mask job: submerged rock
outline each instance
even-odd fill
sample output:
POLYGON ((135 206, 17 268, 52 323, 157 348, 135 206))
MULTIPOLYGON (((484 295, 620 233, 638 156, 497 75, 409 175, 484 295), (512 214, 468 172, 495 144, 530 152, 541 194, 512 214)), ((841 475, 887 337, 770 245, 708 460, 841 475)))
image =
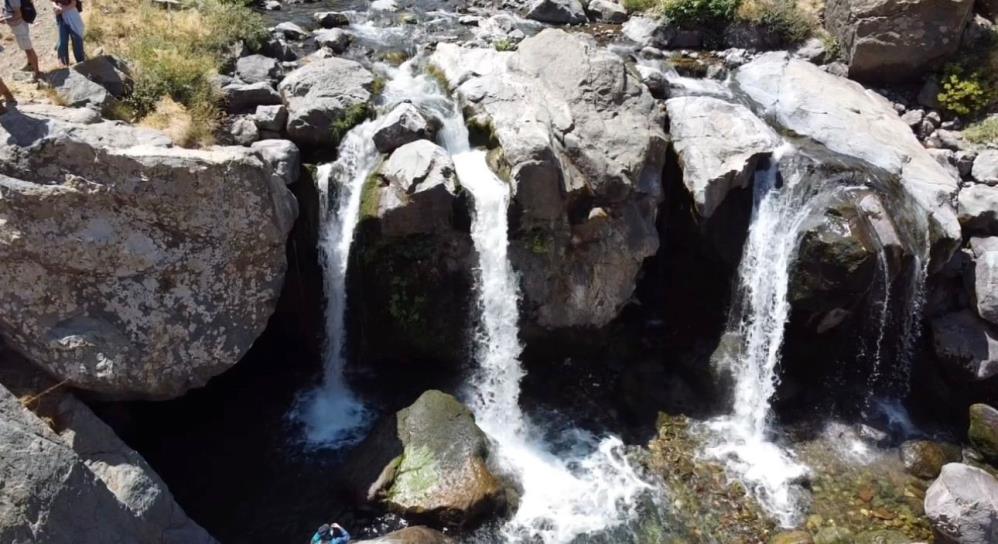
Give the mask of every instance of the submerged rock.
POLYGON ((826 527, 819 530, 814 537, 814 544, 854 544, 855 539, 852 533, 849 529, 842 527, 826 527))
POLYGON ((989 463, 998 466, 998 410, 986 404, 977 403, 970 406, 969 413, 970 423, 968 433, 968 438, 972 446, 987 459, 989 463))
POLYGON ((952 463, 944 466, 939 477, 927 490, 924 503, 926 515, 929 519, 940 541, 947 544, 990 544, 998 541, 998 480, 984 470, 958 463, 952 463))
POLYGON ((607 325, 630 299, 642 262, 659 248, 655 220, 662 197, 661 178, 665 153, 664 114, 647 90, 627 70, 621 59, 583 36, 550 28, 522 42, 515 53, 440 44, 430 61, 440 69, 477 128, 486 133, 492 143, 490 166, 514 188, 510 212, 511 262, 521 276, 526 320, 548 328, 607 325))
POLYGON ((854 0, 828 0, 825 9, 825 24, 840 42, 849 65, 849 77, 864 80, 886 82, 909 80, 937 67, 959 48, 963 31, 972 14, 974 0, 922 0, 915 2, 895 0, 875 0, 862 2, 854 0))
POLYGON ((769 544, 813 544, 813 540, 810 534, 805 531, 792 531, 790 532, 781 533, 776 535, 769 540, 769 544))
POLYGON ((914 476, 928 480, 933 479, 938 476, 943 466, 948 463, 960 461, 961 457, 961 449, 956 445, 924 440, 912 440, 903 443, 900 448, 900 454, 906 471, 914 476))
POLYGON ((116 398, 171 398, 201 385, 238 362, 267 324, 282 287, 286 265, 285 242, 298 210, 295 199, 259 154, 241 147, 194 150, 162 147, 170 141, 160 134, 113 123, 78 125, 12 112, 0 117, 0 174, 0 317, 0 332, 11 347, 68 384, 116 398))
POLYGON ((374 75, 357 62, 336 57, 324 59, 317 59, 288 74, 279 84, 278 89, 285 100, 288 110, 287 132, 289 139, 300 145, 319 146, 336 144, 337 132, 342 133, 365 117, 372 97, 371 93, 374 83, 374 75))
POLYGON ((348 465, 347 471, 366 500, 379 503, 409 519, 439 526, 470 527, 501 511, 505 507, 506 491, 502 483, 488 468, 489 445, 487 437, 476 425, 472 413, 452 396, 432 390, 423 393, 416 402, 385 421, 358 447, 356 456, 348 465))
POLYGON ((704 218, 709 218, 732 189, 747 187, 760 161, 770 155, 781 143, 780 137, 765 123, 744 106, 709 97, 680 97, 666 100, 673 146, 676 152, 683 175, 683 182, 693 198, 698 214, 704 218))

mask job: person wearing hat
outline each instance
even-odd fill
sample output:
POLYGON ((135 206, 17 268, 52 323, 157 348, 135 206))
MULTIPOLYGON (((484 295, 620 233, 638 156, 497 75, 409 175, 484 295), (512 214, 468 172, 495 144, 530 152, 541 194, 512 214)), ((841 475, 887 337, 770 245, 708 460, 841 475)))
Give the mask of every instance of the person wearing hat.
POLYGON ((318 528, 311 540, 311 544, 348 544, 350 540, 350 536, 348 532, 335 522, 331 524, 324 524, 318 528))

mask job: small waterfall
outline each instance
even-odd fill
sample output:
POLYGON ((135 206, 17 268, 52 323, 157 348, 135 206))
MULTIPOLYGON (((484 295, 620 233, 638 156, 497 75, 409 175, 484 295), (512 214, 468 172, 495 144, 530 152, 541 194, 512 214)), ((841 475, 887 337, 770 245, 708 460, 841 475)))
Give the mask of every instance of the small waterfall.
POLYGON ((707 423, 718 441, 706 449, 708 456, 724 460, 731 471, 738 476, 763 506, 785 526, 794 526, 800 514, 802 497, 793 484, 807 474, 807 469, 796 461, 791 454, 769 440, 770 401, 778 384, 777 366, 780 360, 785 328, 790 309, 788 294, 790 275, 800 241, 802 224, 813 208, 815 192, 798 176, 791 176, 779 187, 779 158, 789 150, 785 147, 774 154, 768 169, 757 173, 754 185, 753 209, 749 234, 738 271, 738 282, 725 336, 737 339, 739 347, 722 359, 734 379, 733 413, 707 423))
POLYGON ((367 121, 349 131, 340 145, 337 162, 320 166, 318 173, 321 225, 319 245, 325 298, 325 332, 323 380, 319 386, 302 394, 297 401, 292 416, 304 426, 307 445, 314 447, 338 447, 358 440, 369 418, 367 411, 345 382, 343 372, 346 361, 344 350, 346 341, 345 318, 347 306, 346 278, 349 258, 359 214, 363 184, 381 159, 371 139, 379 125, 374 121, 367 121), (336 208, 330 208, 331 195, 336 194, 336 208))
POLYGON ((651 489, 637 474, 625 456, 623 443, 616 437, 598 438, 577 429, 570 429, 564 435, 566 446, 555 449, 547 443, 519 407, 520 382, 524 374, 519 359, 522 349, 518 334, 520 296, 517 277, 508 258, 508 234, 507 215, 511 188, 488 168, 485 150, 470 148, 467 128, 457 105, 452 104, 438 137, 442 144, 452 155, 460 182, 474 197, 474 216, 471 235, 479 260, 477 269, 480 324, 475 340, 475 356, 480 366, 470 394, 477 423, 498 445, 496 456, 501 467, 515 475, 523 489, 515 515, 501 528, 502 542, 542 542, 552 544, 570 543, 580 536, 614 529, 636 518, 637 496, 651 489))
POLYGON ((874 395, 878 388, 878 384, 882 378, 883 351, 891 313, 890 309, 892 284, 889 264, 885 248, 881 244, 878 249, 878 259, 877 266, 881 274, 881 287, 883 291, 881 300, 879 304, 877 334, 873 348, 870 373, 867 382, 867 392, 864 404, 864 411, 869 411, 874 395))

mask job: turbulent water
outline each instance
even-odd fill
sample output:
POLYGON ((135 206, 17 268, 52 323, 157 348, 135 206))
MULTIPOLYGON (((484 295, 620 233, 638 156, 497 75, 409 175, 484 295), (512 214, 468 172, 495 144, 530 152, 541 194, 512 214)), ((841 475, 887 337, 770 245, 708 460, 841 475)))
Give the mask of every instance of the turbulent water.
POLYGON ((337 447, 359 440, 370 415, 346 383, 343 372, 346 361, 344 350, 346 337, 345 318, 347 306, 346 277, 349 258, 359 214, 363 184, 378 162, 379 156, 371 138, 379 125, 373 121, 367 121, 348 132, 339 148, 337 162, 319 167, 318 174, 321 225, 319 246, 325 298, 325 334, 323 379, 319 386, 302 394, 291 415, 304 426, 304 435, 307 445, 314 447, 337 447), (331 192, 335 192, 337 206, 331 207, 331 192))
POLYGON ((477 269, 480 325, 476 332, 474 356, 480 367, 469 393, 477 424, 498 444, 496 455, 500 469, 510 473, 521 485, 521 497, 514 516, 500 528, 500 538, 506 542, 568 543, 582 536, 601 533, 621 526, 636 518, 636 498, 652 487, 639 477, 625 455, 623 443, 616 437, 598 438, 577 429, 568 430, 557 448, 546 442, 519 406, 520 382, 524 374, 519 358, 522 350, 518 329, 520 296, 517 277, 508 258, 508 231, 507 216, 511 189, 489 169, 484 150, 470 148, 466 126, 458 108, 452 105, 449 112, 444 111, 439 140, 452 155, 459 180, 474 200, 474 216, 471 235, 479 260, 477 269))

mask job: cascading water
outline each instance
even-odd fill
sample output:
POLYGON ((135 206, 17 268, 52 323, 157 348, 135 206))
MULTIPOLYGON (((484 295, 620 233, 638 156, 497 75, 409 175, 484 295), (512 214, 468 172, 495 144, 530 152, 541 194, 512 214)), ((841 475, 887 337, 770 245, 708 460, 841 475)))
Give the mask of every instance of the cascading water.
POLYGON ((339 148, 337 162, 320 166, 318 173, 321 225, 319 246, 325 297, 325 334, 323 380, 319 386, 302 394, 296 404, 292 416, 304 426, 306 444, 313 447, 336 447, 353 442, 362 437, 360 433, 369 419, 367 411, 345 382, 343 372, 346 361, 344 351, 346 334, 345 315, 347 305, 346 278, 348 263, 359 213, 363 184, 377 164, 380 157, 373 143, 372 137, 378 126, 375 121, 367 121, 348 132, 339 148), (333 191, 336 195, 336 208, 329 206, 333 191))
POLYGON ((519 339, 518 280, 509 260, 507 215, 511 188, 491 171, 487 164, 485 150, 470 149, 467 129, 458 106, 450 104, 449 110, 442 112, 442 126, 438 138, 452 156, 460 182, 473 196, 475 210, 471 234, 478 257, 478 308, 481 313, 481 325, 475 340, 475 356, 480 366, 470 396, 478 425, 498 444, 497 458, 500 466, 514 475, 523 487, 516 513, 500 530, 504 542, 523 542, 568 543, 582 535, 597 533, 619 527, 636 517, 636 497, 652 488, 637 475, 625 456, 623 444, 617 437, 598 439, 587 433, 573 429, 565 434, 570 446, 556 452, 542 439, 519 407, 520 381, 524 374, 519 359, 522 349, 519 339))
POLYGON ((756 174, 751 225, 738 272, 738 283, 725 337, 736 339, 739 346, 722 359, 734 381, 733 413, 707 423, 719 441, 706 450, 709 456, 725 460, 730 470, 742 480, 764 507, 785 526, 794 526, 801 510, 801 497, 792 484, 807 473, 807 469, 796 461, 791 454, 769 440, 770 401, 778 383, 776 369, 780 359, 785 327, 790 309, 788 294, 790 275, 801 236, 801 227, 813 207, 815 193, 798 175, 790 177, 778 188, 780 156, 788 151, 785 147, 774 154, 770 167, 756 174))

